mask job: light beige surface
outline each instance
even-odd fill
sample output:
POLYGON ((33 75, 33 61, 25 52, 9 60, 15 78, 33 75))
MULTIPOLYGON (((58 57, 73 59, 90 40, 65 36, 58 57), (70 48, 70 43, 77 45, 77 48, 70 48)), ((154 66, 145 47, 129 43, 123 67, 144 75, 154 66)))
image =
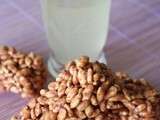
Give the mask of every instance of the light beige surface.
MULTIPOLYGON (((143 77, 149 80, 158 88, 160 88, 159 73, 160 75, 160 32, 160 0, 112 0, 111 20, 110 25, 109 40, 105 48, 108 58, 108 65, 118 72, 119 70, 128 72, 132 76, 138 78, 143 77)), ((47 59, 49 49, 48 48, 44 31, 41 18, 41 14, 39 0, 0 0, 0 44, 11 45, 15 46, 19 49, 25 51, 34 51, 41 54, 47 59)), ((25 104, 27 100, 23 100, 17 95, 6 93, 2 93, 0 96, 0 120, 7 120, 25 104)))

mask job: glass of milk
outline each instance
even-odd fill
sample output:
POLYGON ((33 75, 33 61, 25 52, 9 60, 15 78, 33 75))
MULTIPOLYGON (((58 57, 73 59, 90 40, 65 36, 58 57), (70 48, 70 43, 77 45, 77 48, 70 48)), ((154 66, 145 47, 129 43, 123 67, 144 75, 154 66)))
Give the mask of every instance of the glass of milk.
POLYGON ((99 58, 101 52, 104 45, 106 41, 108 29, 109 18, 109 14, 110 10, 111 0, 43 0, 41 1, 42 5, 42 8, 44 23, 46 30, 48 41, 51 51, 51 55, 48 61, 48 67, 53 76, 56 76, 59 71, 63 66, 65 63, 72 59, 74 59, 82 55, 86 55, 90 57, 95 60, 99 58))

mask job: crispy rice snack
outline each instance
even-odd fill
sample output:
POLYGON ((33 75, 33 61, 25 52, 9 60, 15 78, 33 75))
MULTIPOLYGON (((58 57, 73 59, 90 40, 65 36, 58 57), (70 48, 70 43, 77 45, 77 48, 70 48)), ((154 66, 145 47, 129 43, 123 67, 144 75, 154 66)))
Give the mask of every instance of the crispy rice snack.
POLYGON ((78 60, 72 61, 66 65, 65 69, 60 73, 55 82, 51 82, 48 86, 48 90, 42 89, 38 98, 33 98, 27 106, 23 108, 19 114, 10 120, 159 120, 160 112, 160 104, 159 95, 157 91, 152 87, 143 79, 139 80, 134 80, 125 74, 117 72, 118 73, 113 73, 107 66, 101 63, 97 62, 90 62, 88 57, 83 56, 78 60))
POLYGON ((46 69, 44 65, 42 57, 31 52, 27 54, 28 53, 23 53, 19 51, 12 47, 2 46, 0 48, 0 87, 1 91, 6 91, 4 90, 10 91, 16 93, 20 93, 22 97, 28 97, 37 95, 42 88, 46 79, 47 74, 46 73, 46 69))

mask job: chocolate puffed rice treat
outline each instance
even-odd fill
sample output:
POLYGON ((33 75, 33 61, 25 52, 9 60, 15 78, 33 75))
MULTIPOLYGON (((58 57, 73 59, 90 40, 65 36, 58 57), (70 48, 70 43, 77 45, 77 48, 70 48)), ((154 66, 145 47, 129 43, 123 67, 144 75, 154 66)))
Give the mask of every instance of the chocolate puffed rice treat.
POLYGON ((105 65, 101 63, 97 62, 90 62, 88 57, 83 56, 80 59, 72 61, 68 63, 63 71, 57 77, 55 82, 51 82, 48 86, 48 90, 42 89, 40 92, 40 96, 31 100, 29 104, 21 110, 21 111, 18 115, 13 117, 11 120, 160 120, 160 97, 158 92, 146 81, 142 79, 138 80, 131 79, 130 77, 123 73, 118 72, 114 73, 105 65))
POLYGON ((25 97, 36 96, 42 88, 46 80, 47 74, 46 69, 44 65, 42 57, 38 55, 31 52, 29 53, 25 53, 18 51, 14 48, 13 47, 1 46, 0 49, 0 87, 1 91, 10 91, 16 93, 20 93, 22 97, 25 97))

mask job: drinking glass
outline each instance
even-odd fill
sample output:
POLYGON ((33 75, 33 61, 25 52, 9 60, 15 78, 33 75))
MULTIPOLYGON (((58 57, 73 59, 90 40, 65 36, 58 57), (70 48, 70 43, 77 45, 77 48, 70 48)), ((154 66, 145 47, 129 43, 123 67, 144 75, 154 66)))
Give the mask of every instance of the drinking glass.
POLYGON ((88 56, 92 58, 94 60, 98 60, 100 57, 105 63, 106 61, 103 55, 102 49, 106 41, 108 31, 109 19, 110 8, 111 4, 111 0, 43 0, 41 1, 43 17, 48 40, 48 43, 51 50, 51 54, 48 60, 48 66, 50 73, 54 76, 56 76, 59 71, 68 60, 74 59, 82 55, 88 56))

